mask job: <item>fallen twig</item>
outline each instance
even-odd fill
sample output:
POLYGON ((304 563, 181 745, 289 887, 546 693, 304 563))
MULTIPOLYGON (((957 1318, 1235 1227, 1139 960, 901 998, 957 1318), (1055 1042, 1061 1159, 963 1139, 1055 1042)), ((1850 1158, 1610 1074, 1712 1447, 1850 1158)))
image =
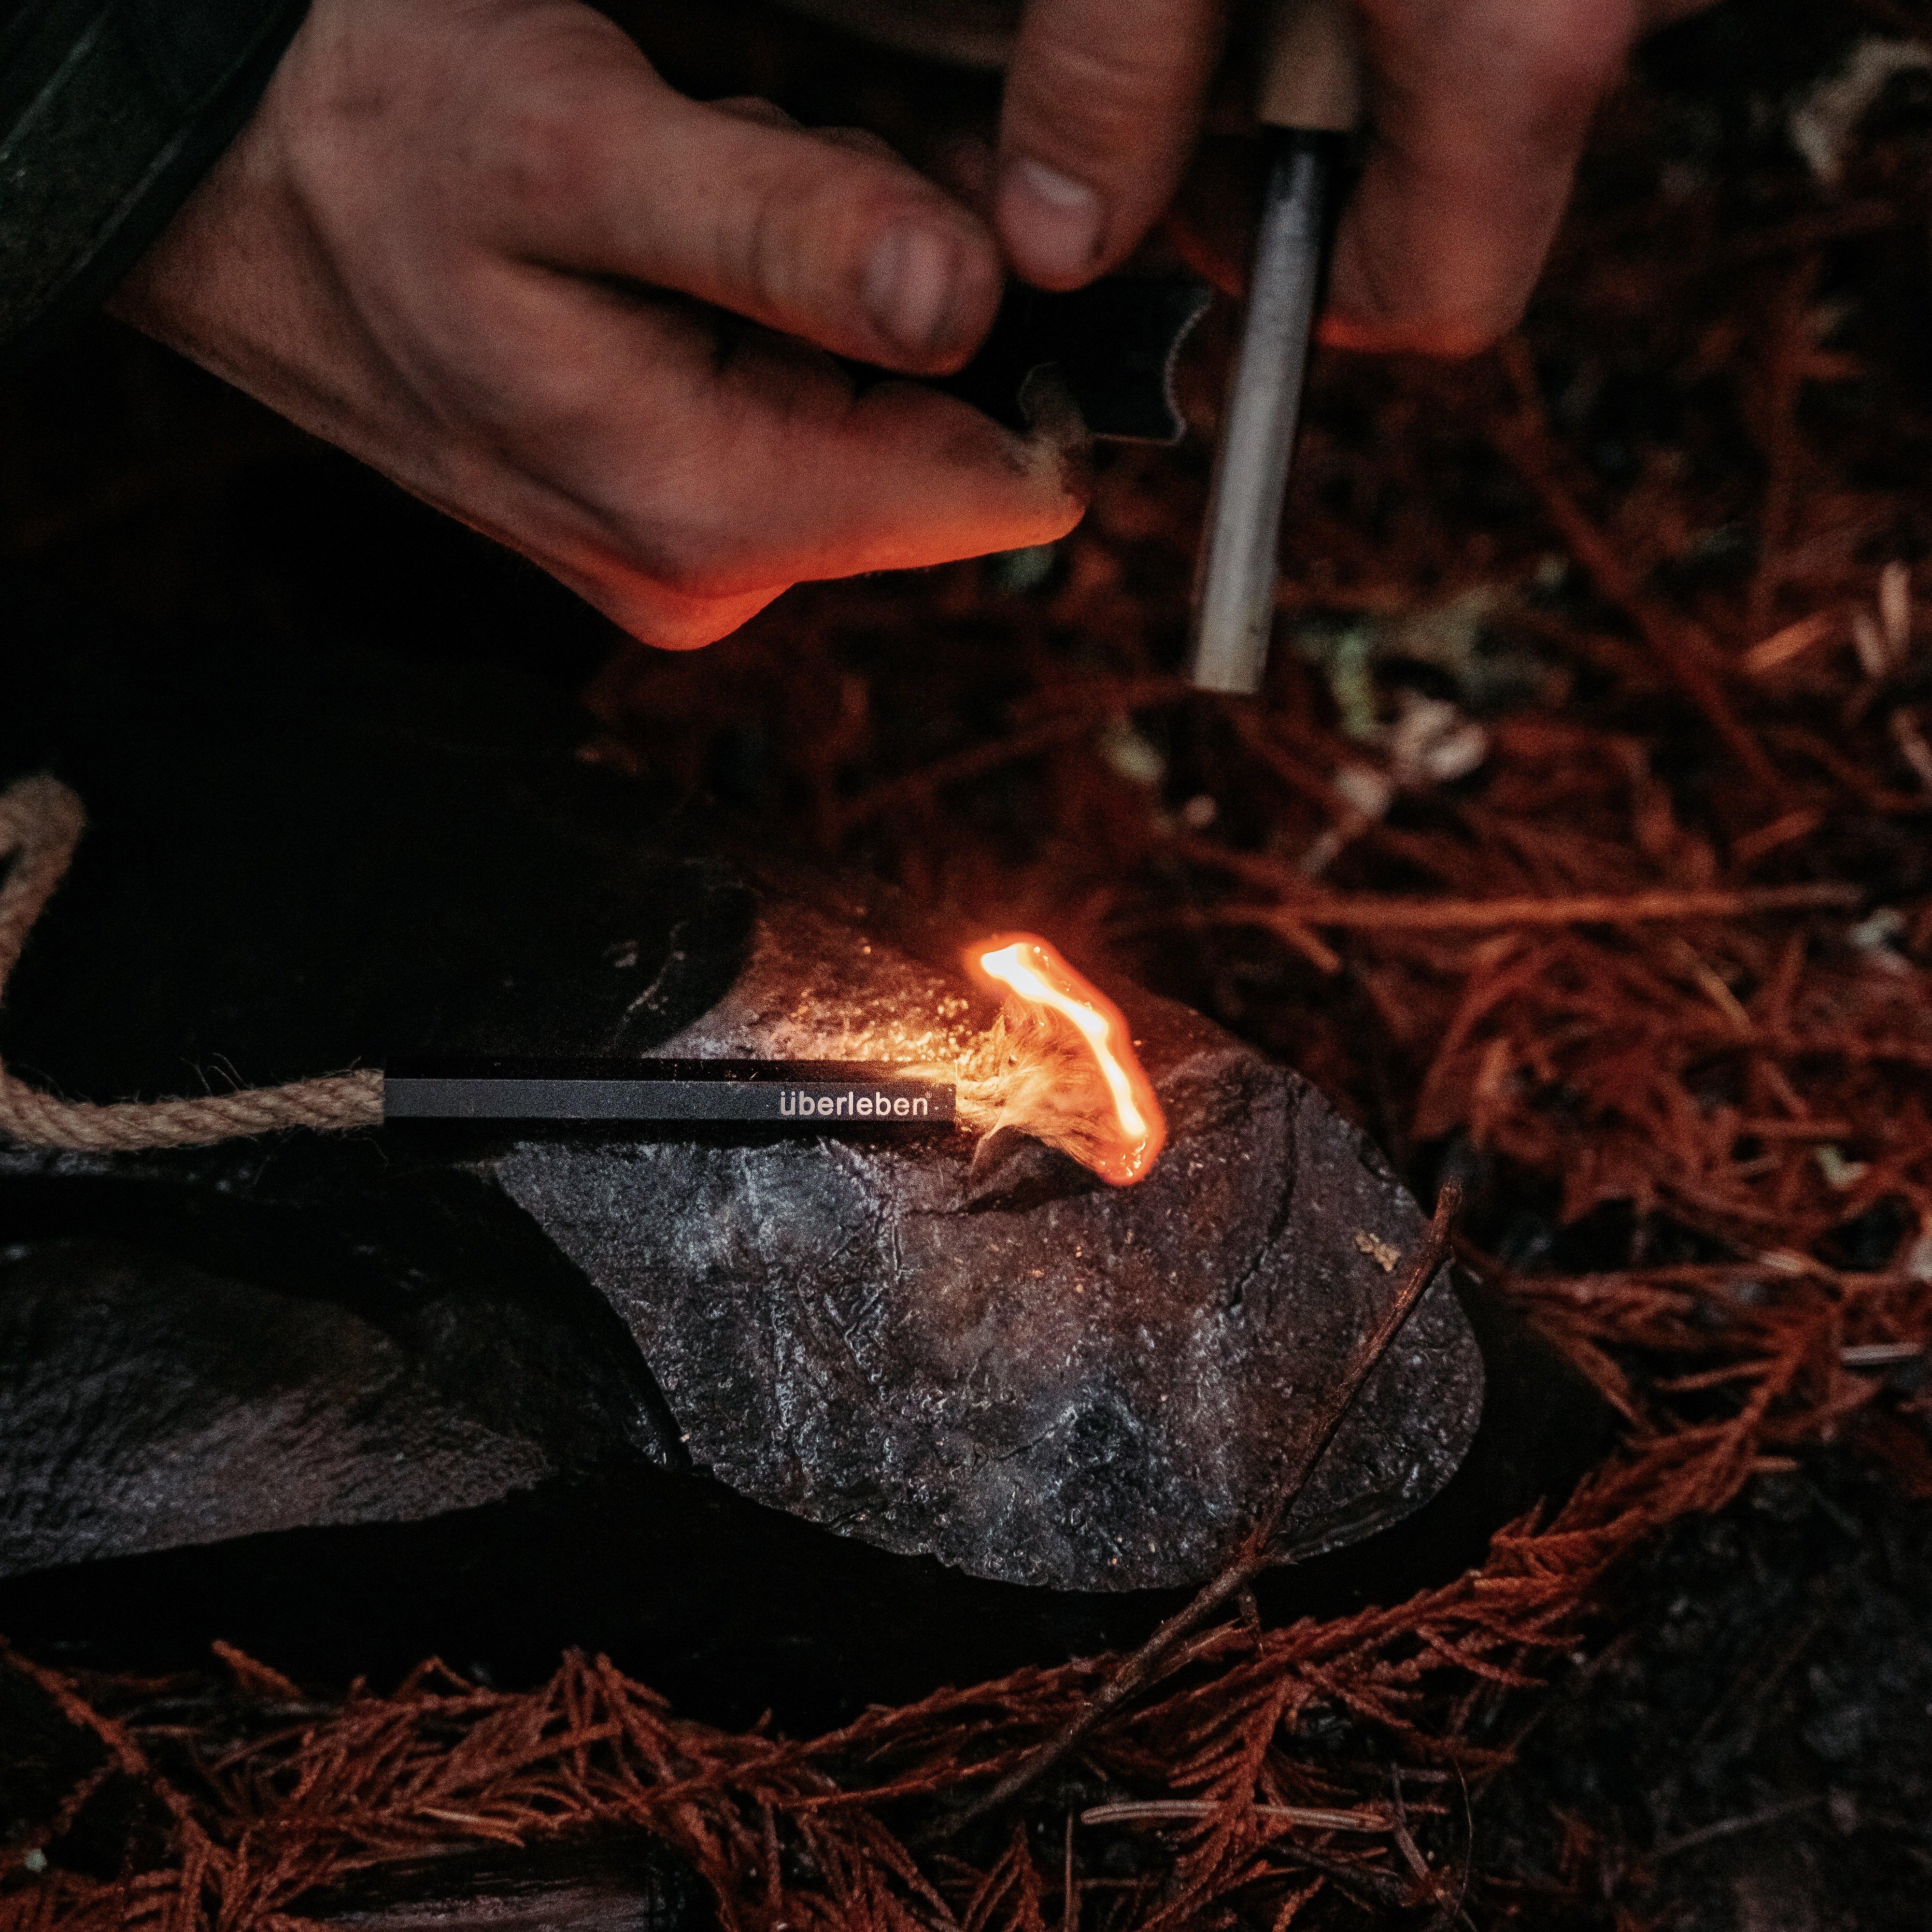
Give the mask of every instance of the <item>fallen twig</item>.
MULTIPOLYGON (((1118 1801, 1089 1808, 1079 1813, 1079 1822, 1088 1826, 1114 1822, 1188 1822, 1216 1816, 1224 1808, 1210 1800, 1162 1799, 1118 1801)), ((1392 1820, 1387 1814, 1370 1810, 1279 1805, 1255 1805, 1247 1813, 1255 1819, 1306 1828, 1378 1834, 1389 1831, 1392 1820)))
POLYGON ((1772 1804, 1754 1814, 1721 1820, 1660 1842, 1653 1848, 1652 1856, 1660 1858, 1671 1856, 1682 1851, 1755 1828, 1826 1802, 1825 1794, 1813 1794, 1772 1804))

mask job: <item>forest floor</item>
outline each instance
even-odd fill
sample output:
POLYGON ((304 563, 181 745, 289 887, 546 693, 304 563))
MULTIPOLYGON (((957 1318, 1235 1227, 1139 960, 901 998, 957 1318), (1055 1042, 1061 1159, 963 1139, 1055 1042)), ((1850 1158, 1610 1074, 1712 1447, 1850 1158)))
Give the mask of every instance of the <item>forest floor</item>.
MULTIPOLYGON (((107 324, 0 392, 0 587, 22 638, 76 621, 137 627, 169 650, 214 631, 284 651, 346 634, 420 658, 487 656, 584 685, 591 754, 770 819, 989 930, 1023 926, 1193 1004, 1316 1079, 1386 1148, 1423 1198, 1450 1172, 1469 1181, 1462 1258, 1580 1366, 1622 1418, 1616 1449, 1574 1497, 1501 1537, 1482 1569, 1377 1616, 1224 1636, 1093 1760, 1109 1793, 1186 1797, 1198 1815, 1061 1843, 1066 1792, 1044 1792, 1024 1832, 921 1868, 969 1925, 1408 1923, 1820 1932, 1920 1924, 1932 1861, 1932 15, 1916 0, 1766 8, 1733 2, 1655 45, 1606 113, 1546 284, 1520 333, 1468 364, 1319 356, 1287 517, 1281 623, 1268 690, 1252 705, 1193 694, 1178 675, 1228 311, 1206 324, 1186 370, 1187 445, 1104 454, 1088 520, 1053 550, 791 592, 729 642, 692 657, 626 649, 560 591, 107 324), (1256 1826, 1255 1802, 1372 1815, 1374 1831, 1256 1826)), ((1037 1736, 1091 1681, 1074 1670, 958 1709, 887 1714, 812 1762, 812 1775, 931 1797, 962 1739, 1037 1736)), ((846 1846, 874 1924, 916 1906, 897 1838, 884 1826, 846 1846)), ((1164 239, 1170 256, 1226 275, 1230 202, 1198 196, 1164 239)), ((742 1794, 724 1778, 699 1862, 748 1886, 765 1841, 717 1822, 742 1794)), ((770 1876, 806 1923, 833 1856, 824 1837, 770 1876)), ((797 1832, 803 1784, 758 1787, 797 1832)))

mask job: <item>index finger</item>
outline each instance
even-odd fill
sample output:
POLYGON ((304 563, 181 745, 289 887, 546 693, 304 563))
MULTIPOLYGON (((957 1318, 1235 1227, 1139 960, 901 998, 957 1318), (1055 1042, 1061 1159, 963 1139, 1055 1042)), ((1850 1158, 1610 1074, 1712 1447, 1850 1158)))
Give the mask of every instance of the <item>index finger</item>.
POLYGON ((1130 251, 1171 200, 1191 149, 1222 39, 1222 0, 1030 0, 1023 18, 1006 86, 995 222, 1010 260, 1019 274, 1042 287, 1078 286, 1115 266, 1130 251))
POLYGON ((1055 541, 1077 522, 1084 504, 1078 452, 1052 436, 1018 437, 957 398, 901 380, 857 386, 834 362, 794 340, 669 302, 646 302, 509 266, 493 282, 482 310, 503 373, 491 386, 511 405, 514 472, 484 507, 454 502, 458 514, 531 556, 642 640, 676 648, 705 644, 729 632, 788 585, 801 580, 906 568, 1055 541))

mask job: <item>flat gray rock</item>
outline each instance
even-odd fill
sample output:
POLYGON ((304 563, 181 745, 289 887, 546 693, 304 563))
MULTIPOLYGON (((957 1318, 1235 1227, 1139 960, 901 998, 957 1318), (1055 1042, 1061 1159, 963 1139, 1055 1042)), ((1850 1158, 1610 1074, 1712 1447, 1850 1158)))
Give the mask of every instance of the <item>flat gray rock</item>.
MULTIPOLYGON (((1168 1150, 1143 1182, 1113 1189, 1058 1154, 1022 1143, 991 1178, 970 1172, 973 1142, 778 1138, 748 1146, 526 1140, 493 1158, 494 1176, 624 1316, 698 1461, 744 1493, 901 1552, 928 1552, 975 1574, 1063 1588, 1150 1587, 1197 1581, 1230 1546, 1388 1297, 1424 1221, 1374 1151, 1309 1085, 1182 1007, 1124 992, 1123 1001, 1170 1123, 1168 1150)), ((832 911, 767 884, 748 958, 730 992, 662 1051, 690 1057, 928 1059, 968 1024, 962 979, 937 973, 832 911)), ((1482 1364, 1444 1276, 1374 1378, 1287 1528, 1290 1543, 1328 1547, 1391 1524, 1435 1494, 1460 1462, 1481 1408, 1482 1364)))
POLYGON ((80 1239, 22 1245, 0 1254, 0 1417, 4 1417, 7 1479, 0 1486, 0 1572, 220 1540, 236 1534, 384 1519, 410 1520, 491 1500, 541 1480, 557 1460, 569 1410, 526 1388, 514 1408, 489 1410, 439 1385, 432 1358, 338 1302, 223 1276, 116 1243, 80 1239))

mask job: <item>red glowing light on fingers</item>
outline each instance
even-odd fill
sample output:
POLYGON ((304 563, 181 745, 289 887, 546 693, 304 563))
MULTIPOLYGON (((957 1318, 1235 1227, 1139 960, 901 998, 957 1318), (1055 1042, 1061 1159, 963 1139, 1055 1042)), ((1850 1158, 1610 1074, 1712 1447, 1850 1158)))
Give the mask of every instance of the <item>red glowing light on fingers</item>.
POLYGON ((1164 1114, 1135 1052, 1129 1028, 1119 1010, 1064 959, 1051 944, 1033 934, 1003 935, 970 949, 967 962, 976 974, 1000 990, 1009 1005, 1046 1026, 1069 1030, 1083 1046, 1098 1078, 1096 1143, 1094 1153, 1082 1156, 1102 1178, 1118 1186, 1133 1182, 1150 1168, 1165 1142, 1164 1114))

